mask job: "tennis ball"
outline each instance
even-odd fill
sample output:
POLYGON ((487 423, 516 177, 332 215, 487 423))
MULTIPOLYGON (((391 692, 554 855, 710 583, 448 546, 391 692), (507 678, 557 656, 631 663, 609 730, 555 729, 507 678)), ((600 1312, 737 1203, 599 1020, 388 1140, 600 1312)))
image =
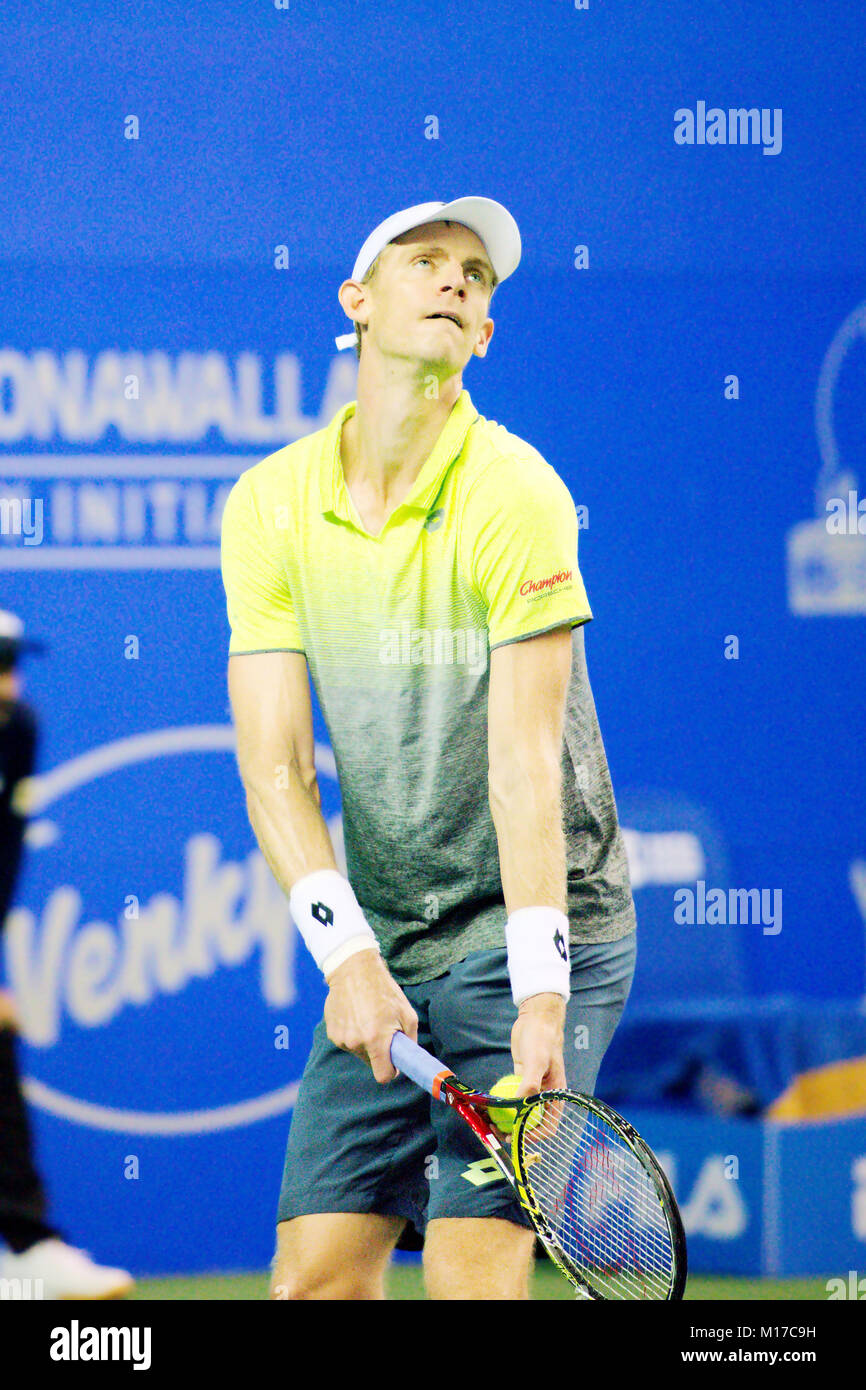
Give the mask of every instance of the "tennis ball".
MULTIPOLYGON (((510 1134, 513 1130, 516 1119, 520 1112, 517 1108, 491 1109, 487 1112, 491 1121, 502 1133, 510 1134)), ((516 1074, 508 1074, 499 1079, 491 1089, 490 1095, 505 1097, 516 1097, 519 1091, 522 1083, 522 1077, 516 1074)), ((538 1106, 527 1123, 527 1128, 533 1128, 541 1121, 544 1106, 538 1106)))

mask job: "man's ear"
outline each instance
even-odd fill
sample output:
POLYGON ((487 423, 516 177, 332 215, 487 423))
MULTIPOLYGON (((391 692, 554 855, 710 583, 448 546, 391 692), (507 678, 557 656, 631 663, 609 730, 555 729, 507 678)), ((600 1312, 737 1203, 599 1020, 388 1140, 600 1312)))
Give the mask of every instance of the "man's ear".
POLYGON ((473 350, 473 354, 482 358, 486 356, 490 340, 494 331, 494 321, 488 317, 482 325, 473 350))
POLYGON ((362 326, 366 326, 366 320, 364 314, 367 301, 366 287, 358 282, 351 280, 346 280, 341 285, 338 292, 338 299, 342 308, 349 318, 362 326))

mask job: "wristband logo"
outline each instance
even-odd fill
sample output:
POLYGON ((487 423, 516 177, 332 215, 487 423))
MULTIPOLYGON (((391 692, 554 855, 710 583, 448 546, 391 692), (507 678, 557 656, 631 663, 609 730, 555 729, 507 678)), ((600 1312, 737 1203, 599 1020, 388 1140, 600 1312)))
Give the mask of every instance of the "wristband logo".
POLYGON ((311 905, 311 916, 316 920, 326 927, 330 927, 334 925, 334 914, 330 907, 321 902, 317 902, 311 905))
POLYGON ((563 962, 568 962, 568 953, 566 947, 565 939, 561 929, 557 928, 553 939, 555 947, 563 962))
MULTIPOLYGON (((45 1111, 93 1129, 139 1134, 188 1135, 237 1128, 285 1112, 294 1104, 299 1078, 316 1021, 321 980, 299 943, 288 903, 251 836, 235 759, 235 734, 230 724, 163 729, 105 744, 29 781, 29 843, 18 906, 8 915, 4 937, 6 977, 18 1000, 28 1099, 45 1111), (291 1045, 278 1050, 273 1036, 282 1027, 291 1045)), ((324 808, 337 798, 335 763, 330 749, 318 745, 315 753, 324 808)), ((339 856, 341 843, 338 813, 329 823, 339 856)))

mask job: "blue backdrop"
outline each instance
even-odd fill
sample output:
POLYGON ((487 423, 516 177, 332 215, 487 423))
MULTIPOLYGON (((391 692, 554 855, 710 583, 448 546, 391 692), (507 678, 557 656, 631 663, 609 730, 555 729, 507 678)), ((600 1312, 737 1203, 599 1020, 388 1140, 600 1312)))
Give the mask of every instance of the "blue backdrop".
MULTIPOLYGON (((783 4, 605 3, 269 4, 250 1, 213 7, 6 4, 0 23, 4 157, 0 225, 0 607, 16 610, 51 649, 24 670, 43 727, 27 859, 5 935, 5 973, 23 1009, 23 1063, 56 1212, 80 1242, 140 1270, 259 1266, 268 1260, 289 1108, 324 995, 249 828, 233 756, 225 677, 228 633, 218 563, 220 505, 239 471, 325 422, 355 391, 355 355, 333 349, 346 324, 335 295, 371 227, 402 206, 476 193, 504 201, 523 232, 523 263, 496 294, 492 350, 464 376, 477 409, 535 444, 587 510, 579 560, 595 617, 587 632, 587 658, 631 862, 642 945, 633 1002, 780 994, 852 1000, 864 995, 866 900, 866 478, 863 462, 866 323, 862 16, 843 0, 808 9, 783 4), (674 893, 757 888, 780 909, 773 920, 677 922, 674 893), (749 143, 736 142, 739 107, 756 111, 749 143)), ((340 799, 318 710, 320 784, 338 848, 340 799)))

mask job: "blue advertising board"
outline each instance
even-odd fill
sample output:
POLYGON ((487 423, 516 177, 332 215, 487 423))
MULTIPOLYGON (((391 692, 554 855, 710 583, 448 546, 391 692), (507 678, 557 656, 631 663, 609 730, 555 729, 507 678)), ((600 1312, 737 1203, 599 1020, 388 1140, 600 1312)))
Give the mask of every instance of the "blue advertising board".
MULTIPOLYGON (((348 326, 335 297, 364 239, 387 214, 427 199, 477 193, 502 200, 522 228, 524 261, 496 294, 489 356, 469 363, 464 382, 480 412, 532 443, 565 479, 581 516, 579 561, 594 616, 585 633, 588 666, 628 850, 641 939, 633 1006, 706 998, 856 1000, 866 994, 866 514, 862 404, 866 373, 862 122, 838 114, 859 110, 861 16, 839 0, 808 14, 788 6, 596 5, 505 3, 476 26, 462 7, 227 5, 207 17, 155 0, 116 22, 115 7, 93 2, 47 20, 38 10, 6 17, 13 52, 36 52, 77 105, 62 122, 41 121, 40 63, 26 64, 4 104, 6 160, 0 242, 0 602, 49 645, 23 672, 41 726, 25 862, 3 936, 2 974, 20 1001, 22 1064, 54 1212, 78 1242, 139 1272, 263 1266, 270 1256, 286 1127, 324 992, 247 823, 226 692, 228 630, 219 566, 219 524, 226 493, 243 469, 326 423, 355 394, 357 361, 333 342, 348 326), (431 64, 430 25, 461 36, 459 63, 431 64), (136 55, 124 93, 106 97, 105 71, 125 68, 136 55), (192 32, 197 82, 179 81, 192 32), (469 97, 468 72, 484 74, 484 99, 469 97)), ((821 1228, 767 1227, 765 1135, 746 1125, 733 1142, 674 1118, 670 1132, 693 1225, 696 1268, 742 1269, 844 1266, 860 1248, 843 1219, 860 1158, 856 1126, 779 1134, 779 1160, 793 1185, 797 1155, 832 1166, 837 1204, 821 1228), (740 1155, 739 1189, 706 1163, 710 1151, 740 1155), (738 1190, 749 1215, 739 1231, 733 1214, 738 1190)), ((314 707, 322 806, 342 865, 340 802, 327 728, 314 707)))
POLYGON ((863 1118, 792 1126, 701 1117, 636 1107, 629 1109, 629 1117, 653 1148, 674 1187, 687 1239, 690 1270, 695 1273, 781 1277, 847 1278, 851 1269, 866 1277, 866 1122, 863 1118))

